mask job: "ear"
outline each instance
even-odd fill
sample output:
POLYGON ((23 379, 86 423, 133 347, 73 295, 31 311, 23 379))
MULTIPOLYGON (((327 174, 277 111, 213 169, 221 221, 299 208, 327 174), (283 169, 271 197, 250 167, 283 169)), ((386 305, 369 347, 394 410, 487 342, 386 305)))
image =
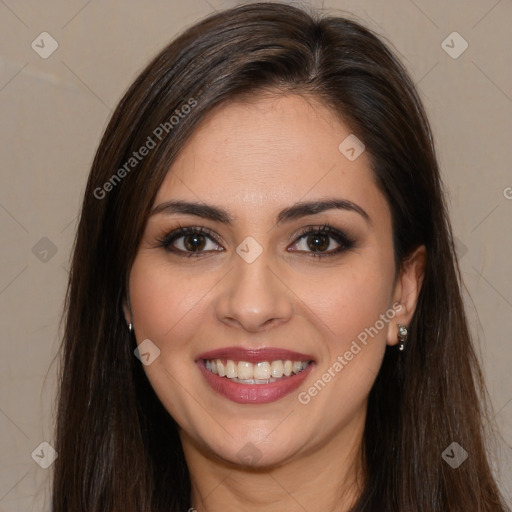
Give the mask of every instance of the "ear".
POLYGON ((388 345, 396 345, 398 342, 398 324, 409 326, 414 313, 424 277, 427 255, 425 246, 423 245, 415 249, 411 254, 404 262, 400 270, 396 280, 393 292, 393 304, 399 303, 401 307, 396 313, 393 323, 390 323, 390 327, 387 334, 387 341, 388 345))
POLYGON ((126 296, 123 301, 123 311, 126 323, 128 324, 133 323, 131 312, 131 308, 129 304, 129 298, 126 296))

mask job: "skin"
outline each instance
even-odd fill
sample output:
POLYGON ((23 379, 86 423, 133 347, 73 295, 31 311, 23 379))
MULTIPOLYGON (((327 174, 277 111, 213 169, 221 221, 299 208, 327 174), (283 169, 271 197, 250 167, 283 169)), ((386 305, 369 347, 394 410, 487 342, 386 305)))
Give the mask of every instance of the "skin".
MULTIPOLYGON (((357 495, 363 477, 360 467, 360 450, 369 392, 380 367, 386 346, 397 344, 397 323, 408 325, 414 312, 424 270, 425 248, 418 248, 399 272, 394 266, 391 217, 387 201, 374 182, 367 152, 350 162, 337 147, 352 131, 316 99, 297 95, 257 96, 250 101, 230 103, 220 108, 201 124, 171 167, 157 195, 154 206, 175 199, 208 203, 226 209, 235 219, 232 226, 186 214, 155 214, 150 217, 129 277, 130 305, 125 304, 126 321, 133 323, 138 343, 148 338, 160 349, 160 356, 144 369, 159 398, 180 426, 180 434, 192 481, 192 505, 199 511, 264 511, 347 510, 357 495), (200 353, 225 346, 263 347, 274 346, 313 355, 316 366, 299 389, 275 402, 254 405, 233 403, 211 389, 194 362, 200 353), (364 330, 372 325, 397 302, 402 308, 307 405, 299 402, 297 394, 311 387, 364 330), (159 245, 158 239, 181 226, 210 228, 222 243, 206 238, 202 256, 188 258, 174 254, 159 245), (301 228, 322 226, 326 222, 354 238, 354 246, 332 257, 313 258, 314 246, 306 237, 298 238, 301 228), (295 202, 339 197, 356 204, 368 214, 369 221, 355 211, 332 209, 277 225, 277 213, 295 202), (256 239, 264 252, 250 265, 234 251, 248 235, 256 239), (239 452, 247 449, 251 442, 261 458, 251 465, 243 464, 239 452)), ((328 236, 326 253, 340 246, 337 240, 328 236)), ((174 248, 185 250, 184 237, 174 241, 174 248)))

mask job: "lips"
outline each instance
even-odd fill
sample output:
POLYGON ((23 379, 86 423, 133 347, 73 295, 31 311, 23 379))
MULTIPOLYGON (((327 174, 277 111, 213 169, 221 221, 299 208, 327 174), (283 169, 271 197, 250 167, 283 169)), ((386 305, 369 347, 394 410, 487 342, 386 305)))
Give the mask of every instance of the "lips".
POLYGON ((288 350, 270 347, 265 348, 249 349, 241 347, 230 347, 228 348, 221 348, 201 354, 196 360, 202 359, 206 360, 217 359, 228 359, 240 361, 245 361, 255 363, 263 361, 281 360, 304 361, 314 361, 313 356, 288 350))
POLYGON ((315 365, 315 361, 311 355, 288 350, 270 347, 251 349, 240 347, 227 347, 203 353, 196 359, 196 363, 208 383, 213 390, 234 402, 248 404, 260 404, 276 401, 297 389, 310 373, 315 365), (237 368, 243 369, 244 375, 235 373, 237 368), (254 376, 248 368, 254 368, 254 376), (250 375, 245 375, 248 370, 250 375))

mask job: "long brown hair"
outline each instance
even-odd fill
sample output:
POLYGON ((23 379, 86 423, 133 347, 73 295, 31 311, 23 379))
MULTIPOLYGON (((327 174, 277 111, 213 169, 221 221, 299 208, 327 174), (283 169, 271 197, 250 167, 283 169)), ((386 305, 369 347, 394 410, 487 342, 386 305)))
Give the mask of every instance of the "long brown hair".
POLYGON ((470 337, 461 294, 461 282, 431 132, 422 104, 406 71, 383 42, 359 23, 340 17, 324 16, 280 3, 253 3, 211 15, 182 33, 147 66, 122 98, 100 142, 89 177, 75 243, 66 304, 60 391, 55 444, 59 455, 54 465, 53 512, 150 512, 186 511, 190 506, 190 480, 176 425, 155 394, 133 352, 137 344, 126 328, 122 307, 128 278, 154 197, 173 161, 205 116, 224 103, 260 92, 308 94, 332 108, 366 146, 378 186, 386 197, 392 213, 395 258, 398 267, 417 246, 425 244, 428 256, 423 284, 404 354, 389 346, 369 399, 363 446, 366 483, 353 512, 398 511, 446 512, 455 511, 501 512, 506 509, 488 463, 484 438, 485 388, 470 337), (442 459, 442 451, 455 441, 467 451, 469 458, 455 470, 442 459), (154 143, 142 158, 140 148, 149 146, 154 143))

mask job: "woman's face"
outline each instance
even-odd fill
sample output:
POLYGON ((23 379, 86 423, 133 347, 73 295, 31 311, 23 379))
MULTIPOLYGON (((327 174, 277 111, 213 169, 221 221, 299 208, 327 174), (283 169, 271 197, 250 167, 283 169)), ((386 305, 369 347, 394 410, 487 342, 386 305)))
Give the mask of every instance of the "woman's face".
POLYGON ((380 367, 386 344, 396 343, 397 322, 404 323, 404 310, 398 304, 403 289, 395 275, 390 209, 373 180, 369 158, 357 141, 329 109, 298 95, 285 95, 273 98, 258 96, 249 103, 236 102, 220 108, 199 127, 171 168, 159 191, 130 275, 129 285, 132 315, 125 306, 126 318, 132 320, 147 375, 160 400, 181 427, 181 438, 208 457, 261 466, 292 461, 323 448, 350 443, 362 436, 367 398, 380 367), (329 200, 332 205, 314 206, 329 200))

